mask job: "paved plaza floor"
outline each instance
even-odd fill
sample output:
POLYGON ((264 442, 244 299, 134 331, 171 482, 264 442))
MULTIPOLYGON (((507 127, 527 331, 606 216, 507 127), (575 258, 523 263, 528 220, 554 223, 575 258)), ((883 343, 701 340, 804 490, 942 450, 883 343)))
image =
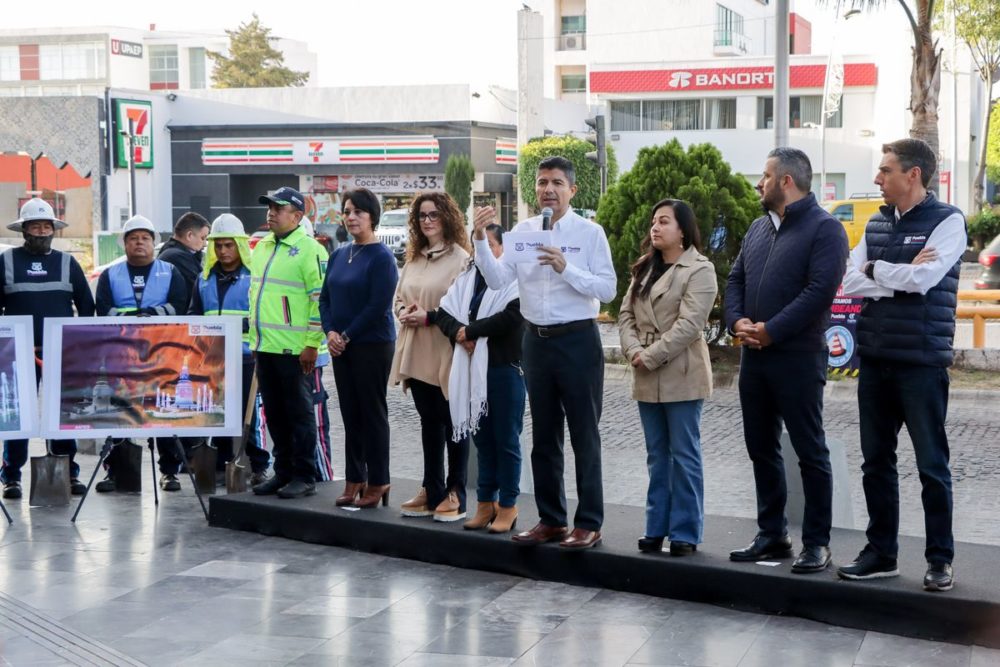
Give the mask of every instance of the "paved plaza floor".
MULTIPOLYGON (((1000 651, 904 638, 790 618, 738 612, 724 608, 440 566, 208 527, 186 479, 182 493, 165 495, 158 510, 148 487, 142 496, 91 496, 75 526, 69 522, 71 508, 28 509, 27 501, 7 501, 16 523, 0 530, 0 664, 23 665, 139 664, 160 665, 740 665, 924 665, 936 667, 1000 665, 1000 651)), ((956 475, 956 538, 1000 545, 996 491, 1000 467, 1000 415, 980 405, 954 403, 949 421, 956 475)), ((743 445, 736 392, 724 389, 707 404, 703 419, 707 512, 752 517, 754 485, 743 445)), ((622 381, 608 378, 603 426, 606 499, 610 502, 642 505, 645 488, 644 448, 635 408, 622 381)), ((414 436, 417 421, 410 398, 392 389, 393 475, 419 477, 419 444, 414 436)), ((908 441, 904 438, 900 454, 904 533, 922 534, 918 484, 908 441)), ((849 401, 830 401, 826 409, 829 432, 843 438, 852 472, 858 468, 856 407, 849 401)), ((863 527, 864 508, 859 479, 853 479, 855 520, 863 527)), ((342 442, 334 395, 331 401, 334 443, 342 442)), ((92 470, 97 457, 80 456, 84 471, 92 470)), ((956 558, 957 587, 962 585, 961 553, 956 558)), ((835 561, 849 560, 854 554, 838 553, 834 544, 835 561)))

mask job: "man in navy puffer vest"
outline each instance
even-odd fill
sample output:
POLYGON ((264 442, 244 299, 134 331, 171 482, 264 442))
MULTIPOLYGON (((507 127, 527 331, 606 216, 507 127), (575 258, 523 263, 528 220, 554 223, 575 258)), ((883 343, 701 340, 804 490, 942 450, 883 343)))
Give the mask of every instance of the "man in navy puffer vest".
POLYGON ((858 322, 858 348, 861 359, 858 393, 864 488, 869 515, 868 544, 855 561, 837 570, 842 578, 855 580, 897 576, 899 505, 896 460, 897 436, 904 422, 913 444, 921 483, 925 518, 927 570, 924 581, 925 591, 949 591, 953 584, 952 493, 948 443, 945 431, 949 381, 947 369, 952 363, 960 260, 967 243, 965 219, 959 209, 941 202, 926 188, 936 168, 935 154, 927 143, 914 139, 904 139, 882 146, 883 156, 875 182, 881 188, 886 205, 869 220, 864 237, 852 252, 844 283, 845 293, 866 297, 858 322))
POLYGON ((827 369, 826 331, 832 303, 843 276, 849 245, 842 225, 818 205, 811 191, 812 171, 808 157, 800 150, 782 147, 770 152, 758 189, 766 214, 752 223, 730 275, 725 295, 725 319, 731 333, 743 343, 739 383, 746 446, 753 465, 757 499, 759 533, 748 547, 730 552, 730 560, 748 562, 793 556, 785 511, 787 491, 779 440, 783 421, 800 462, 805 501, 801 552, 792 565, 792 573, 808 573, 826 570, 831 558, 829 543, 832 518, 832 476, 822 419, 823 395, 827 369))

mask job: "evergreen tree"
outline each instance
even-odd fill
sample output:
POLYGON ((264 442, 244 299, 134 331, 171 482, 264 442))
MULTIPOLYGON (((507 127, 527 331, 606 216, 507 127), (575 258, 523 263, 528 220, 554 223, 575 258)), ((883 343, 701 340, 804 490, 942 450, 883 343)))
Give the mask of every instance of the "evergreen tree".
POLYGON ((714 264, 719 285, 720 301, 712 314, 713 328, 711 340, 722 334, 722 327, 717 326, 721 316, 721 302, 730 269, 739 251, 741 242, 751 222, 762 213, 757 195, 743 176, 733 172, 716 147, 710 144, 691 145, 686 151, 676 139, 666 144, 641 149, 631 170, 622 175, 601 201, 596 218, 607 232, 618 281, 617 297, 610 305, 610 311, 617 313, 631 278, 630 267, 640 254, 640 245, 649 232, 653 204, 666 197, 683 200, 691 206, 696 215, 702 240, 702 251, 714 264))
POLYGON ((304 85, 310 73, 294 71, 284 66, 284 55, 270 45, 276 38, 270 36, 271 30, 261 25, 258 16, 254 13, 250 22, 240 24, 238 29, 226 32, 230 39, 229 56, 210 51, 206 54, 214 63, 212 78, 214 87, 219 88, 295 87, 304 85))
POLYGON ((455 201, 459 209, 466 216, 471 200, 471 191, 475 173, 473 165, 468 155, 451 155, 446 162, 445 171, 445 190, 455 201))

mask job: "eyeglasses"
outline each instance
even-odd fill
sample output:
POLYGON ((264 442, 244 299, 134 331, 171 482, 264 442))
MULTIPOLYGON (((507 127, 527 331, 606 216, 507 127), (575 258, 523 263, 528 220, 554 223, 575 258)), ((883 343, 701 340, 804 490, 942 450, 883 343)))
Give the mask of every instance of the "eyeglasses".
POLYGON ((440 211, 431 211, 429 212, 420 212, 418 216, 418 220, 422 222, 428 220, 435 222, 439 220, 440 216, 440 211))

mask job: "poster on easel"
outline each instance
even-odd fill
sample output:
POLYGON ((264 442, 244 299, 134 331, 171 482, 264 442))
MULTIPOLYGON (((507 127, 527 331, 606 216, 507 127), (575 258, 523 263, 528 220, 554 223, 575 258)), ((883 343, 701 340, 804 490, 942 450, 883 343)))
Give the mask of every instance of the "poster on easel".
POLYGON ((241 433, 242 323, 239 317, 126 317, 54 318, 45 321, 43 392, 41 431, 46 438, 155 438, 177 436, 212 437, 237 436, 241 433))
POLYGON ((0 440, 27 439, 38 435, 39 425, 36 388, 33 320, 32 316, 1 316, 0 321, 0 440))

